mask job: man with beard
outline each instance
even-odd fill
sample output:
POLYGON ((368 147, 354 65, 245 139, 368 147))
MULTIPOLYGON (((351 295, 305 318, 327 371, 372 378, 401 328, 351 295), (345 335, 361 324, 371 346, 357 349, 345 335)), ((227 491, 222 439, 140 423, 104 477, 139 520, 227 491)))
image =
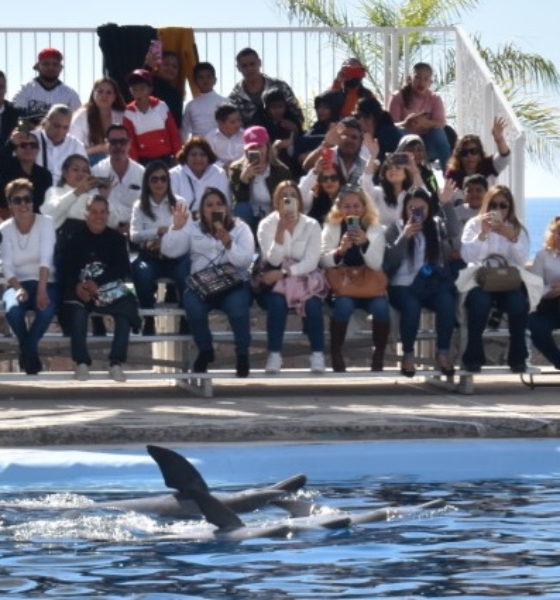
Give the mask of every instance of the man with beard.
POLYGON ((67 106, 73 111, 82 105, 77 93, 59 79, 62 69, 63 54, 55 48, 45 48, 38 54, 38 58, 34 68, 37 72, 37 76, 31 81, 23 85, 13 98, 13 102, 16 107, 24 111, 27 116, 35 122, 39 122, 54 104, 63 104, 67 106))
POLYGON ((331 89, 340 91, 342 98, 342 107, 340 113, 341 118, 351 115, 355 112, 358 101, 363 98, 374 98, 373 94, 370 90, 363 86, 362 81, 366 74, 366 69, 358 59, 354 58, 350 58, 344 61, 331 89))

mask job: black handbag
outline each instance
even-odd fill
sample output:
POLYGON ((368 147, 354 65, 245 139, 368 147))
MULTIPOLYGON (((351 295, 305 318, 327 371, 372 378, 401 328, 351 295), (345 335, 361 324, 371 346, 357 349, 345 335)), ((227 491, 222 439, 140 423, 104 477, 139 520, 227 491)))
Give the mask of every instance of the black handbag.
POLYGON ((475 279, 477 283, 484 291, 491 292, 506 292, 520 289, 522 285, 522 280, 518 268, 509 264, 504 256, 497 254, 491 254, 484 259, 484 264, 477 270, 475 279))
POLYGON ((207 300, 212 297, 243 285, 244 280, 240 275, 238 269, 230 263, 221 263, 223 264, 212 265, 191 275, 186 278, 186 288, 195 293, 203 300, 207 300))

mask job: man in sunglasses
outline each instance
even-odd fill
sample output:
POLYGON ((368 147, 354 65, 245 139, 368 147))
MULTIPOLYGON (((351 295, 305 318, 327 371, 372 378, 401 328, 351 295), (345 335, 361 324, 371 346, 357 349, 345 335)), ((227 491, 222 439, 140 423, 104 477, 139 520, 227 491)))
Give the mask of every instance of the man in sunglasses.
POLYGON ((137 162, 129 158, 130 138, 127 130, 123 125, 113 124, 107 129, 106 136, 109 149, 107 158, 103 159, 92 168, 92 174, 108 185, 110 189, 108 199, 111 212, 117 215, 120 231, 127 234, 131 217, 133 204, 140 196, 144 167, 137 162))
POLYGON ((67 106, 73 111, 81 106, 81 101, 76 91, 62 82, 59 78, 62 68, 63 54, 55 48, 45 48, 39 52, 34 68, 37 72, 37 76, 31 81, 23 85, 13 98, 14 105, 24 111, 26 115, 38 122, 54 104, 63 104, 67 106))
POLYGON ((14 155, 0 163, 0 219, 8 218, 9 212, 4 192, 5 186, 11 181, 22 178, 29 180, 33 185, 33 213, 40 213, 39 208, 43 203, 46 190, 53 185, 52 175, 48 169, 36 164, 39 145, 36 137, 24 129, 18 127, 12 133, 10 140, 14 155))

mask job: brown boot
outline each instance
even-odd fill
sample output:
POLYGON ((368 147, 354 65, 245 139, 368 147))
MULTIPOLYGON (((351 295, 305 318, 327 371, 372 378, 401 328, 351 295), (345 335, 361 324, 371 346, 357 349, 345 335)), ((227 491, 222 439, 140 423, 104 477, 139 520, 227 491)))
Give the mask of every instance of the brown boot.
POLYGON ((330 324, 330 341, 331 361, 331 365, 334 372, 345 372, 346 368, 342 354, 342 349, 346 335, 348 324, 348 322, 337 322, 331 319, 330 324))
POLYGON ((384 356, 390 331, 390 322, 380 322, 374 319, 372 323, 372 336, 373 350, 371 364, 371 371, 382 371, 383 369, 384 356))

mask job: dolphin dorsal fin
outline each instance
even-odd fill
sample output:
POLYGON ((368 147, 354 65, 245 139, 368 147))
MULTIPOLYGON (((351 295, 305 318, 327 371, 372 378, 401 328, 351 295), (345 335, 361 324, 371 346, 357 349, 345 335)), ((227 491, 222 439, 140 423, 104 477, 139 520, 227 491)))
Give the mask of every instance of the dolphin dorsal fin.
POLYGON ((204 479, 197 469, 183 456, 172 450, 154 445, 147 445, 147 450, 150 455, 158 465, 162 474, 165 483, 167 487, 178 490, 179 492, 188 494, 193 490, 208 493, 209 489, 204 479))

